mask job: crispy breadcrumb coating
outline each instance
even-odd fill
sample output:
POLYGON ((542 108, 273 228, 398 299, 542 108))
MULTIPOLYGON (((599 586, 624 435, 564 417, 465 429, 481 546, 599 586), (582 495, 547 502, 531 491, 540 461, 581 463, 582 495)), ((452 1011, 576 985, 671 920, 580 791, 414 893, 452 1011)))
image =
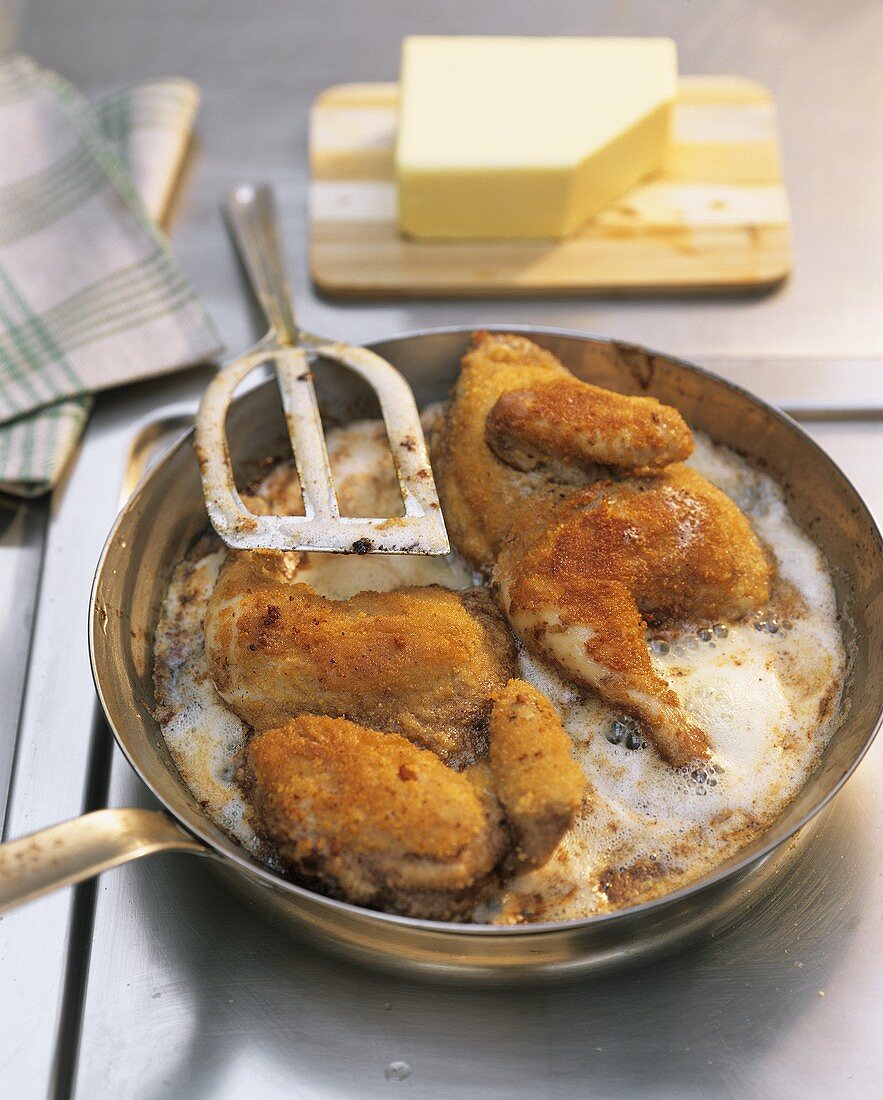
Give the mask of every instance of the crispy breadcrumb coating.
POLYGON ((489 695, 514 672, 515 643, 492 598, 482 589, 455 592, 441 587, 413 587, 390 592, 363 592, 339 602, 323 597, 306 584, 284 581, 269 555, 239 553, 227 560, 211 596, 206 621, 206 644, 215 686, 233 710, 257 730, 279 725, 288 718, 307 713, 346 718, 372 728, 400 734, 462 768, 476 759, 485 749, 489 695))
POLYGON ((661 754, 674 765, 710 756, 705 735, 686 714, 675 693, 653 667, 644 638, 647 617, 699 620, 734 619, 769 601, 771 567, 745 516, 725 494, 691 468, 677 464, 655 476, 600 483, 578 491, 533 498, 516 516, 493 573, 505 613, 528 648, 556 665, 566 676, 597 691, 603 699, 638 716, 661 754))
POLYGON ((552 354, 522 336, 481 332, 473 335, 473 345, 463 357, 462 368, 432 442, 433 467, 449 534, 458 551, 476 568, 489 572, 519 504, 551 481, 583 485, 608 472, 601 465, 629 469, 662 464, 687 456, 693 444, 690 434, 678 412, 650 398, 614 394, 576 379, 552 354))
POLYGON ((489 734, 489 757, 497 795, 503 807, 515 844, 515 852, 522 865, 539 866, 546 862, 581 805, 586 783, 582 770, 573 758, 571 740, 563 728, 559 716, 547 698, 534 687, 520 679, 513 679, 494 695, 489 734))
POLYGON ((503 392, 486 418, 486 441, 502 461, 520 470, 566 466, 595 470, 598 465, 632 470, 643 467, 660 467, 687 458, 693 450, 692 434, 678 411, 651 397, 621 395, 570 377, 503 392))
POLYGON ((419 748, 398 734, 378 732, 340 718, 304 715, 253 736, 244 753, 245 782, 263 828, 286 864, 321 882, 326 889, 357 904, 377 906, 408 915, 449 919, 462 911, 473 887, 491 872, 509 845, 498 806, 464 775, 445 766, 433 752, 419 748))
POLYGON ((210 598, 206 624, 206 645, 214 684, 232 710, 257 730, 244 752, 241 776, 261 830, 288 866, 347 900, 412 915, 449 919, 465 912, 478 890, 504 865, 539 865, 548 858, 579 808, 584 780, 570 756, 570 742, 551 705, 526 683, 510 678, 515 665, 515 643, 493 599, 481 589, 459 593, 433 587, 359 593, 347 600, 332 601, 286 576, 283 555, 231 554, 210 598))

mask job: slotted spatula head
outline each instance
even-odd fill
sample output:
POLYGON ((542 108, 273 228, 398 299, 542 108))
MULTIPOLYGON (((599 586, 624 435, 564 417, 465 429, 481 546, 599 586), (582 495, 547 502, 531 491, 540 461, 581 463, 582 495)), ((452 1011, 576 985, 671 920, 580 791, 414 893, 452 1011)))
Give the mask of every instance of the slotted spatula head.
POLYGON ((319 341, 302 333, 296 325, 281 249, 272 192, 265 186, 240 185, 229 197, 226 206, 228 220, 251 285, 270 323, 270 333, 258 346, 220 370, 205 392, 196 421, 196 446, 208 515, 219 536, 233 549, 359 553, 446 554, 450 549, 419 416, 411 389, 397 370, 375 353, 355 346, 319 341), (360 374, 378 397, 403 501, 404 515, 397 517, 341 517, 334 487, 312 375, 311 358, 332 360, 360 374), (275 367, 304 503, 304 516, 259 515, 248 510, 236 488, 226 432, 227 412, 235 390, 249 373, 265 363, 275 367))
POLYGON ((450 549, 416 404, 408 384, 390 364, 369 350, 339 343, 316 348, 315 356, 335 361, 357 372, 377 393, 403 501, 404 515, 397 517, 349 517, 340 515, 313 382, 310 355, 302 348, 272 346, 249 353, 225 367, 207 388, 196 421, 196 446, 207 510, 215 531, 233 549, 302 550, 347 553, 391 553, 446 554, 450 549), (258 515, 247 509, 236 487, 226 434, 227 409, 235 389, 250 372, 266 362, 275 367, 304 504, 304 516, 258 515))

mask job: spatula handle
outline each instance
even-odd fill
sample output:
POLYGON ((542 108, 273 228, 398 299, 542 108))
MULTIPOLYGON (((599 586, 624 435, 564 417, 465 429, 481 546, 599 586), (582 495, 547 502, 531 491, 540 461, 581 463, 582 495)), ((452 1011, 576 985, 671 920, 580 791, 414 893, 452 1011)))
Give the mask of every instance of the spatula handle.
POLYGON ((253 290, 268 320, 272 335, 279 344, 294 346, 299 343, 299 332, 294 313, 291 289, 282 254, 278 222, 272 191, 268 185, 243 184, 234 189, 227 198, 225 207, 230 228, 253 290))

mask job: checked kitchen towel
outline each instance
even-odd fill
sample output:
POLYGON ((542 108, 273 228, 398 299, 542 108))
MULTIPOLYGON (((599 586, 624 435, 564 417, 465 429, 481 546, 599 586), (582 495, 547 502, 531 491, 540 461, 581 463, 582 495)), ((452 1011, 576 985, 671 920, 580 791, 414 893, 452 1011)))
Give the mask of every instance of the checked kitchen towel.
POLYGON ((163 220, 188 141, 198 102, 197 87, 185 80, 163 80, 116 92, 90 103, 66 81, 21 55, 0 59, 0 489, 24 496, 35 496, 54 486, 77 444, 88 415, 92 392, 211 360, 221 351, 217 334, 156 226, 163 220))

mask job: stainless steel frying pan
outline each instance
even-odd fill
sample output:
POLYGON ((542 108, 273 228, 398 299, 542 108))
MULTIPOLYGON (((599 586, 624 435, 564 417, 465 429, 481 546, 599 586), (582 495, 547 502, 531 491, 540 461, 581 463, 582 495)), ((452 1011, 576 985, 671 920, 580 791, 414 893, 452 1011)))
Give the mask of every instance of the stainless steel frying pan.
MULTIPOLYGON (((689 421, 775 477, 784 488, 794 517, 824 551, 833 573, 849 662, 843 721, 808 784, 762 837, 706 877, 667 897, 615 913, 573 922, 505 928, 423 921, 374 912, 320 896, 264 868, 208 820, 178 774, 153 715, 152 638, 170 574, 207 523, 191 435, 180 440, 149 474, 119 517, 102 552, 91 597, 89 631, 91 662, 101 703, 120 748, 165 809, 106 809, 0 847, 0 911, 152 852, 174 851, 207 856, 226 879, 273 919, 286 919, 298 935, 313 937, 361 959, 408 967, 499 977, 597 966, 669 943, 752 894, 794 845, 787 843, 838 791, 872 742, 883 713, 883 546, 875 523, 853 487, 836 466, 794 422, 733 385, 687 363, 642 349, 564 331, 519 329, 554 352, 578 376, 624 393, 650 393, 680 409, 689 421)), ((409 334, 373 346, 408 377, 421 404, 444 396, 454 379, 470 330, 450 329, 409 334)), ((228 426, 235 465, 245 479, 265 456, 290 454, 275 383, 265 383, 234 402, 228 426)), ((325 415, 339 422, 375 412, 351 375, 330 366, 319 372, 319 393, 325 415)))

